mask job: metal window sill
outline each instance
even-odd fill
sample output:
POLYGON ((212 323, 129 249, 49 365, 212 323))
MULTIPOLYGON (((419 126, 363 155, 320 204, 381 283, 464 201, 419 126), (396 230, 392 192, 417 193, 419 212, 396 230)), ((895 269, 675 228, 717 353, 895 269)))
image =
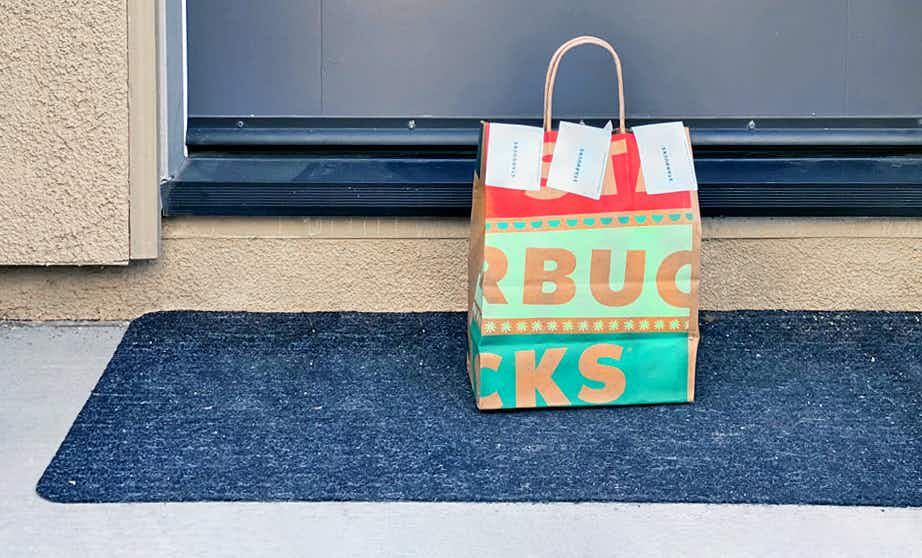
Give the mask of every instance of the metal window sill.
MULTIPOLYGON (((469 119, 418 119, 409 127, 406 119, 300 119, 278 118, 239 119, 229 118, 191 118, 187 142, 191 152, 174 177, 161 186, 164 215, 263 216, 353 215, 358 216, 460 216, 469 214, 472 177, 476 164, 477 121, 469 119)), ((915 118, 881 119, 807 119, 782 119, 687 119, 695 149, 700 202, 703 215, 776 216, 832 215, 845 216, 922 216, 922 121, 915 118)))

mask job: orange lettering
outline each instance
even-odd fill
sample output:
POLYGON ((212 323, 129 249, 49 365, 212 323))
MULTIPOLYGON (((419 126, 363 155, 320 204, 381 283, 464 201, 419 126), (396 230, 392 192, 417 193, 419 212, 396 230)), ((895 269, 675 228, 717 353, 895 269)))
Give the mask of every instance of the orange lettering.
POLYGON ((671 254, 663 259, 657 272, 656 281, 658 291, 661 297, 666 303, 676 307, 690 308, 692 304, 692 299, 691 294, 679 290, 676 281, 678 272, 686 265, 691 265, 692 261, 692 251, 679 251, 671 254))
POLYGON ((479 409, 497 409, 502 408, 503 404, 499 393, 495 392, 485 396, 482 391, 481 374, 483 368, 497 372, 502 359, 500 355, 489 353, 478 353, 475 359, 475 368, 477 371, 477 405, 479 409))
POLYGON ((566 352, 566 348, 550 348, 545 350, 539 363, 535 364, 536 350, 516 351, 515 356, 516 390, 516 407, 536 407, 536 392, 540 393, 548 406, 562 406, 570 403, 557 384, 553 381, 552 376, 566 352))
POLYGON ((554 248, 527 248, 525 255, 525 267, 523 293, 523 303, 535 305, 556 305, 568 303, 575 295, 575 283, 569 276, 576 268, 576 259, 572 252, 564 249, 554 248), (553 283, 554 289, 548 293, 544 291, 544 283, 553 283), (555 261, 555 268, 551 270, 546 269, 544 264, 548 261, 555 261))
POLYGON ((578 364, 580 373, 586 378, 600 382, 605 385, 601 388, 592 388, 584 385, 578 394, 579 399, 587 403, 596 404, 606 404, 615 401, 623 394, 626 384, 625 376, 622 370, 617 367, 598 362, 602 358, 609 358, 620 360, 622 353, 622 346, 613 344, 599 344, 588 347, 581 355, 578 364))
POLYGON ((484 246, 484 258, 487 265, 482 278, 482 286, 483 296, 486 301, 491 304, 507 304, 507 300, 500 289, 497 283, 506 275, 508 268, 508 260, 505 254, 498 248, 491 246, 484 246))
POLYGON ((618 193, 618 189, 617 180, 614 171, 615 157, 623 155, 627 153, 627 147, 626 140, 622 138, 611 142, 609 156, 606 162, 606 167, 603 181, 602 196, 615 195, 618 193))
POLYGON ((634 302, 640 297, 643 287, 645 260, 645 251, 631 250, 627 251, 624 279, 624 283, 620 290, 616 291, 611 289, 610 283, 611 269, 611 250, 592 250, 590 273, 590 289, 594 297, 598 302, 607 306, 625 306, 634 302))
MULTIPOLYGON (((542 183, 546 183, 555 145, 554 141, 545 141, 542 150, 542 158, 541 179, 542 183)), ((541 186, 539 190, 529 191, 524 191, 525 195, 532 198, 546 200, 559 198, 568 194, 563 191, 541 186)))

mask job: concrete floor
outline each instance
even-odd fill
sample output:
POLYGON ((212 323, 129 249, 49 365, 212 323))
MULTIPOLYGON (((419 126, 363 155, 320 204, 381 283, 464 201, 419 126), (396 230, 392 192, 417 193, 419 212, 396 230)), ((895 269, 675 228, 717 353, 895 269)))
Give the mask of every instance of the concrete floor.
POLYGON ((634 556, 922 556, 922 510, 852 507, 658 504, 273 503, 216 503, 61 505, 42 500, 34 491, 35 485, 124 333, 125 324, 0 324, 0 449, 0 555, 9 558, 23 556, 360 556, 634 556))

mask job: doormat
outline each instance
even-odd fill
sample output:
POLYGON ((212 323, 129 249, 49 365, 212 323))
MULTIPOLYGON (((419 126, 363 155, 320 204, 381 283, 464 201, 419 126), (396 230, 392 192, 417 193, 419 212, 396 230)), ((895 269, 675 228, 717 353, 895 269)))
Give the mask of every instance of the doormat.
POLYGON ((695 404, 543 410, 482 413, 475 409, 465 368, 465 316, 460 313, 326 313, 270 314, 209 312, 167 312, 148 314, 132 322, 111 361, 38 484, 38 494, 54 502, 299 501, 682 502, 922 506, 922 324, 918 313, 703 312, 695 404))

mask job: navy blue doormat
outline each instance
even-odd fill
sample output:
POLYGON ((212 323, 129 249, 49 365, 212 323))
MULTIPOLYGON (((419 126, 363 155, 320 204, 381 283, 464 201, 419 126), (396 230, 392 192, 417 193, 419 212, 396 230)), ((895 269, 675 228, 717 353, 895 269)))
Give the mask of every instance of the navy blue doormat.
POLYGON ((133 321, 108 367, 37 486, 40 496, 58 502, 270 501, 323 500, 700 502, 922 506, 922 325, 919 314, 745 312, 702 313, 702 339, 695 404, 481 413, 475 410, 465 369, 465 316, 459 313, 379 314, 345 313, 274 314, 171 312, 149 314, 133 321))

